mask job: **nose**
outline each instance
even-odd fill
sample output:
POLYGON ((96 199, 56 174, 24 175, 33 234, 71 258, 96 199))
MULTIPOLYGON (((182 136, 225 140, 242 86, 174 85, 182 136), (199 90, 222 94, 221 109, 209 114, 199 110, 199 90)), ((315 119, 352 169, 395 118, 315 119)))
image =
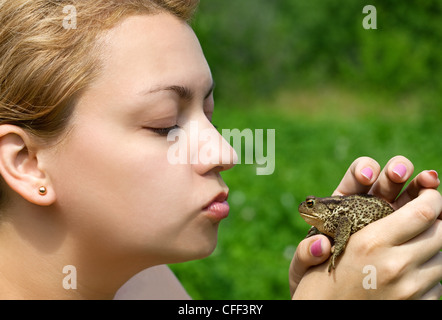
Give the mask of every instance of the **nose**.
POLYGON ((234 167, 238 160, 238 156, 233 148, 214 127, 208 119, 204 117, 203 121, 194 122, 190 124, 190 134, 194 139, 197 135, 197 142, 193 141, 193 143, 197 143, 197 147, 193 149, 190 145, 192 163, 196 171, 201 174, 204 174, 210 171, 214 171, 219 172, 228 170, 234 167))

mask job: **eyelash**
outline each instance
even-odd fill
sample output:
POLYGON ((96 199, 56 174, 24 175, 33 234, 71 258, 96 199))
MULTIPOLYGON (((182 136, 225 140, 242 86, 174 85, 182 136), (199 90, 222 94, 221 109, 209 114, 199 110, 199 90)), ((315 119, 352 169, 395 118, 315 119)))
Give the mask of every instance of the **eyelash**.
MULTIPOLYGON (((164 128, 148 128, 152 131, 157 134, 161 136, 167 136, 171 130, 181 128, 177 125, 173 125, 175 126, 164 128)), ((218 126, 214 124, 212 124, 215 129, 218 130, 218 126)))
POLYGON ((167 136, 171 130, 181 128, 177 125, 173 125, 175 126, 164 128, 150 128, 153 132, 161 136, 167 136))

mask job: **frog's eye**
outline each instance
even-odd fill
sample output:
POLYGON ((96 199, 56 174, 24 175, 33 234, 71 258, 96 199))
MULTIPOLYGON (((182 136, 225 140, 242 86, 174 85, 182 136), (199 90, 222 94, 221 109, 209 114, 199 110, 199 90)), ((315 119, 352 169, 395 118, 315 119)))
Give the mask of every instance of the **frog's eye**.
POLYGON ((312 207, 313 207, 315 203, 314 199, 307 199, 306 202, 307 207, 311 208, 312 207))

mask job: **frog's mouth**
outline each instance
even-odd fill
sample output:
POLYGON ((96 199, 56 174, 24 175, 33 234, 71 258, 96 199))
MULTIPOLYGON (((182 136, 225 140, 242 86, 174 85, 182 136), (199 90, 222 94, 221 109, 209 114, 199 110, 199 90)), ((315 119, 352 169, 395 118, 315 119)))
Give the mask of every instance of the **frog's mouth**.
POLYGON ((305 220, 306 220, 306 222, 310 224, 309 221, 317 221, 319 220, 318 217, 312 214, 301 212, 300 213, 301 217, 305 220))
POLYGON ((322 221, 316 216, 312 214, 301 212, 300 213, 301 216, 309 225, 314 226, 319 230, 322 230, 323 225, 323 221, 322 221))

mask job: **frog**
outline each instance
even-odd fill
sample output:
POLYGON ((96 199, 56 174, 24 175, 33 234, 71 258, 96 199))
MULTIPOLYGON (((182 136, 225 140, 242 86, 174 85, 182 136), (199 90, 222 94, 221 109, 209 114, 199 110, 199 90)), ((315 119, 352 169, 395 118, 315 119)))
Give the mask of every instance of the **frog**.
POLYGON ((327 236, 333 244, 331 250, 331 255, 328 270, 329 273, 336 268, 337 259, 344 251, 348 241, 351 235, 360 230, 369 224, 382 218, 394 212, 393 207, 385 200, 372 194, 357 194, 353 195, 324 197, 307 196, 305 201, 300 204, 298 209, 301 216, 311 227, 306 237, 307 238, 317 234, 323 234, 327 236))

